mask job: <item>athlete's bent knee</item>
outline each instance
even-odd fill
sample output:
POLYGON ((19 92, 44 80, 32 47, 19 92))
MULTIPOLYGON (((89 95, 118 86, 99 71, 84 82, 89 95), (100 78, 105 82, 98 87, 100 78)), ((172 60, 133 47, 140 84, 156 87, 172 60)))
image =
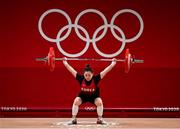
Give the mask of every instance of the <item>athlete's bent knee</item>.
POLYGON ((77 99, 76 97, 73 104, 77 106, 80 106, 82 102, 81 98, 77 97, 77 99))

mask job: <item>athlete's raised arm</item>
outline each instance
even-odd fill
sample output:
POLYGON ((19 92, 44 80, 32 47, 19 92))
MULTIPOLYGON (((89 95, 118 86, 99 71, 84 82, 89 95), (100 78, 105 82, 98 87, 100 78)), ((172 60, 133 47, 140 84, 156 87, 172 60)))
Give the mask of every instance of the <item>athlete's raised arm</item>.
POLYGON ((72 75, 76 78, 77 71, 70 65, 68 64, 67 59, 68 58, 64 57, 63 62, 64 65, 72 75))
POLYGON ((100 73, 101 79, 104 78, 104 77, 108 72, 112 70, 112 69, 116 64, 116 60, 117 59, 113 58, 111 64, 108 66, 100 73))

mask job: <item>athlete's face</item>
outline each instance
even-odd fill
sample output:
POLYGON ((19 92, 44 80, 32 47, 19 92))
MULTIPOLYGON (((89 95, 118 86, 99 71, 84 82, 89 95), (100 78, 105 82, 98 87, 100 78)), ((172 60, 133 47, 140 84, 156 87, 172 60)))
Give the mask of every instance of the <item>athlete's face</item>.
POLYGON ((85 71, 84 74, 84 78, 88 81, 90 81, 92 79, 93 75, 94 74, 90 71, 85 71))

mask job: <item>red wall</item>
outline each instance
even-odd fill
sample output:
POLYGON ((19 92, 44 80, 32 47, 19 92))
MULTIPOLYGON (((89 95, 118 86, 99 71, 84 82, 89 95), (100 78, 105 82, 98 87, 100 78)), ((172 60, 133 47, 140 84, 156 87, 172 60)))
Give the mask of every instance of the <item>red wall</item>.
MULTIPOLYGON (((57 57, 64 57, 58 50, 55 44, 49 42, 42 38, 38 30, 38 22, 39 18, 46 10, 54 8, 61 9, 68 13, 73 22, 77 15, 83 10, 89 8, 93 8, 103 12, 109 23, 112 15, 121 9, 128 8, 135 10, 142 16, 144 23, 144 31, 140 38, 134 42, 126 45, 136 57, 145 60, 145 64, 135 64, 129 73, 125 75, 123 68, 123 64, 119 63, 116 66, 100 83, 102 100, 103 99, 105 108, 143 108, 147 107, 151 108, 156 107, 180 107, 180 97, 179 93, 180 89, 180 60, 179 56, 180 42, 179 35, 180 31, 180 16, 179 14, 180 2, 177 0, 167 2, 162 0, 156 1, 149 1, 137 0, 133 1, 125 0, 105 0, 107 1, 78 0, 78 3, 71 0, 62 1, 58 0, 35 0, 27 1, 20 0, 12 1, 8 0, 1 1, 0 8, 0 96, 0 105, 1 109, 7 107, 27 107, 28 109, 35 108, 71 108, 73 100, 77 93, 78 88, 78 84, 71 74, 65 68, 61 62, 57 62, 55 72, 49 72, 46 66, 42 63, 35 61, 35 58, 46 56, 50 46, 54 46, 57 57)), ((133 37, 139 29, 139 22, 133 15, 127 14, 118 17, 116 25, 120 26, 124 32, 127 38, 133 37)), ((51 14, 44 22, 43 27, 49 37, 55 37, 60 28, 67 24, 62 15, 51 14)), ((109 30, 105 37, 97 43, 99 48, 104 52, 111 53, 116 51, 121 44, 112 36, 109 30)), ((99 27, 103 22, 97 15, 91 14, 87 14, 82 17, 79 23, 85 27, 91 36, 97 27, 99 27)), ((69 52, 78 52, 83 48, 84 44, 77 36, 73 30, 71 34, 62 44, 63 48, 69 52)), ((70 64, 79 72, 82 72, 83 67, 88 63, 92 65, 96 74, 105 68, 110 63, 106 62, 91 62, 87 61, 77 62, 70 62, 70 64)), ((81 57, 96 58, 102 58, 94 50, 91 44, 87 52, 81 57)), ((115 58, 124 58, 124 50, 120 55, 115 58)))

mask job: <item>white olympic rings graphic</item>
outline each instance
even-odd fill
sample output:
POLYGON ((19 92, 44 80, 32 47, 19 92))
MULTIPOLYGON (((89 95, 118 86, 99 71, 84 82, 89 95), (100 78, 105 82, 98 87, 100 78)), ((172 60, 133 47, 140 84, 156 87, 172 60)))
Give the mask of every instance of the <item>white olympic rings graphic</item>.
POLYGON ((92 106, 91 107, 87 106, 83 108, 87 111, 92 111, 96 110, 96 107, 92 106))
POLYGON ((114 57, 118 55, 122 52, 125 47, 126 43, 130 43, 136 40, 140 37, 142 33, 144 28, 144 24, 140 14, 135 11, 131 9, 123 9, 116 12, 113 16, 110 22, 110 24, 108 24, 107 20, 103 13, 95 9, 87 9, 79 13, 76 18, 74 24, 72 24, 72 22, 69 16, 65 11, 58 9, 52 9, 45 11, 40 17, 38 23, 38 29, 42 37, 46 40, 50 42, 56 43, 59 50, 62 54, 68 57, 78 57, 82 55, 88 50, 90 43, 92 43, 94 50, 101 56, 109 58, 114 57), (130 13, 136 16, 138 19, 140 23, 140 27, 138 33, 133 37, 128 39, 126 38, 124 33, 121 28, 115 25, 114 24, 116 18, 123 13, 130 13), (68 24, 61 28, 57 34, 56 38, 51 38, 47 36, 44 32, 42 28, 42 23, 45 17, 51 13, 58 13, 64 16, 66 19, 68 23, 68 24), (121 46, 118 51, 114 52, 116 53, 108 54, 104 53, 97 48, 96 42, 97 42, 103 38, 107 32, 108 28, 110 28, 112 34, 118 41, 122 42, 121 46), (70 35, 72 28, 74 28, 77 35, 81 40, 86 42, 86 44, 83 50, 78 53, 74 53, 72 54, 67 52, 63 50, 60 44, 63 40, 64 40, 70 35), (79 19, 86 13, 94 13, 100 16, 102 19, 104 23, 104 25, 102 25, 95 30, 93 34, 92 39, 89 35, 89 34, 85 28, 78 24, 79 19), (79 33, 79 28, 85 35, 85 37, 81 35, 80 31, 79 33), (120 34, 122 36, 118 36, 114 30, 117 30, 120 34), (61 34, 66 30, 67 30, 66 34, 61 37, 61 34), (97 35, 103 28, 103 32, 97 37, 97 35))

